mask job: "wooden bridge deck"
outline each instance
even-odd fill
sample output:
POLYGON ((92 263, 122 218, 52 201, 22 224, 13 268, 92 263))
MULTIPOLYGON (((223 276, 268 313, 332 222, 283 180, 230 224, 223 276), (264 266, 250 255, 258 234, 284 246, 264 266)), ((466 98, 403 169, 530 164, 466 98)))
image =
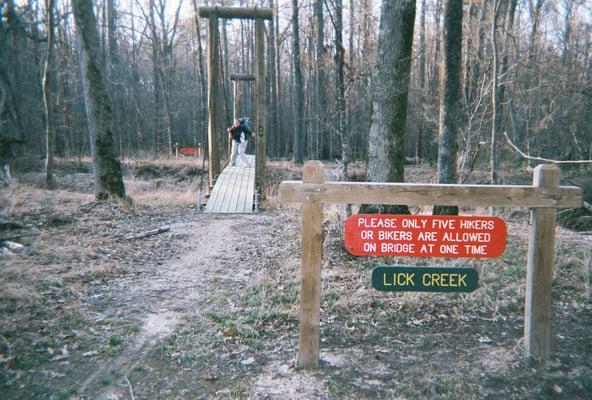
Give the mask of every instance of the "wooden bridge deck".
POLYGON ((245 167, 240 164, 240 160, 237 160, 237 166, 232 167, 228 166, 223 170, 216 181, 215 185, 209 198, 205 210, 206 213, 252 213, 253 209, 255 188, 255 155, 246 155, 252 167, 245 167))

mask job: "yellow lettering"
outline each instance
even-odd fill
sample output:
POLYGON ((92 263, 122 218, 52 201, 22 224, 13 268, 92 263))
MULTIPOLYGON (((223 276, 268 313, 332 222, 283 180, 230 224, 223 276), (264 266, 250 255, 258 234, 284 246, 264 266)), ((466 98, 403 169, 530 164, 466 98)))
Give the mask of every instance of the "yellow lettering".
POLYGON ((466 287, 467 285, 465 281, 465 278, 468 276, 465 274, 459 274, 459 286, 461 286, 461 285, 466 287))
POLYGON ((402 286, 406 285, 405 284, 405 274, 401 273, 397 275, 397 285, 402 286))
POLYGON ((436 274, 432 274, 432 278, 431 283, 432 286, 441 286, 440 281, 440 276, 436 274))
POLYGON ((406 274, 406 282, 405 284, 409 286, 415 286, 413 279, 413 278, 415 275, 415 273, 411 273, 413 274, 406 274))
POLYGON ((387 283, 387 275, 385 272, 383 275, 383 285, 386 286, 392 286, 392 284, 391 283, 387 283))
POLYGON ((458 274, 450 274, 450 279, 449 277, 450 283, 449 281, 449 286, 454 287, 458 287, 458 274))
POLYGON ((422 277, 422 282, 424 286, 430 286, 430 282, 429 277, 430 279, 430 274, 424 274, 422 277))

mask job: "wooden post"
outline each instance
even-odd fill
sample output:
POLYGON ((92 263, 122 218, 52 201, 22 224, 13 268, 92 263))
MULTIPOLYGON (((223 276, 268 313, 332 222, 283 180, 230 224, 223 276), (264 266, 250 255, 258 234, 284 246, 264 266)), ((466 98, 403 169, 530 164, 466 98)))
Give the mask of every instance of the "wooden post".
MULTIPOLYGON (((556 208, 535 208, 531 210, 531 231, 528 249, 524 336, 527 356, 531 364, 544 363, 548 360, 550 352, 552 306, 551 301, 555 248, 556 208)), ((560 172, 557 166, 549 164, 537 166, 534 171, 533 186, 538 188, 543 192, 559 194, 559 188, 560 172)))
POLYGON ((589 250, 588 255, 587 267, 586 272, 586 280, 587 300, 588 302, 592 303, 592 250, 589 250))
POLYGON ((240 94, 239 89, 239 82, 235 80, 233 80, 233 117, 235 118, 239 118, 239 98, 240 94))
MULTIPOLYGON (((239 119, 239 82, 233 79, 233 118, 237 119, 238 117, 239 119)), ((230 161, 232 144, 232 139, 230 135, 229 135, 227 139, 228 141, 228 158, 230 161)))
POLYGON ((221 92, 219 88, 219 71, 218 67, 219 59, 219 39, 218 18, 214 16, 208 18, 208 140, 209 160, 208 164, 209 180, 209 187, 212 188, 216 178, 220 172, 220 159, 218 145, 218 136, 220 133, 220 128, 218 122, 219 113, 222 112, 220 105, 219 93, 221 92))
MULTIPOLYGON (((301 285, 299 319, 299 347, 297 359, 298 368, 310 369, 317 368, 319 364, 320 338, 320 305, 321 283, 321 266, 323 242, 322 223, 322 202, 310 198, 302 204, 301 273, 301 285)), ((318 161, 308 161, 303 168, 303 183, 324 183, 323 165, 318 161)))
POLYGON ((267 120, 266 97, 265 62, 265 51, 264 34, 265 28, 263 19, 256 19, 255 23, 256 37, 255 41, 256 49, 256 78, 257 108, 256 145, 256 162, 255 179, 260 199, 265 200, 266 178, 265 160, 266 158, 266 128, 267 120))

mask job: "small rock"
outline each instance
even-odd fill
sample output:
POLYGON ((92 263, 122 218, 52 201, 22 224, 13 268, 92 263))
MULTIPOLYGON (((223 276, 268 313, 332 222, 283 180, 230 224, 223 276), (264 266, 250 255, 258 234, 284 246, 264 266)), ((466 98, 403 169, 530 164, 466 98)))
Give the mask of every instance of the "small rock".
POLYGON ((24 254, 26 255, 31 253, 31 248, 22 245, 22 244, 10 241, 4 241, 0 243, 0 248, 4 248, 9 250, 11 252, 17 254, 24 254))
POLYGON ((489 344, 493 343, 493 340, 486 336, 482 337, 480 337, 478 341, 480 342, 478 343, 489 344))
POLYGON ((229 327, 224 330, 223 333, 225 337, 234 337, 238 335, 238 332, 236 328, 234 327, 229 327))
POLYGON ((255 363, 255 361, 254 357, 249 357, 249 358, 241 360, 241 365, 245 365, 246 366, 251 365, 255 363))
POLYGON ((202 373, 201 378, 206 381, 213 381, 216 379, 215 375, 210 372, 212 371, 206 371, 202 373))

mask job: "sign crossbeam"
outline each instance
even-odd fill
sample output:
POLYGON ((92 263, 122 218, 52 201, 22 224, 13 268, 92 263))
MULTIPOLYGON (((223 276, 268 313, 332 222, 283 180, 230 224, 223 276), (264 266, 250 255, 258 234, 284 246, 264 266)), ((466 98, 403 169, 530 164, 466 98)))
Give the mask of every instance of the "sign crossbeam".
POLYGON ((537 208, 542 207, 567 208, 581 207, 582 201, 582 191, 579 187, 563 186, 552 190, 523 185, 510 186, 506 185, 473 185, 439 184, 387 183, 331 182, 320 184, 315 184, 298 181, 285 181, 280 184, 279 193, 281 202, 305 202, 311 200, 320 201, 325 203, 372 204, 387 204, 434 205, 469 206, 504 206, 537 208))

